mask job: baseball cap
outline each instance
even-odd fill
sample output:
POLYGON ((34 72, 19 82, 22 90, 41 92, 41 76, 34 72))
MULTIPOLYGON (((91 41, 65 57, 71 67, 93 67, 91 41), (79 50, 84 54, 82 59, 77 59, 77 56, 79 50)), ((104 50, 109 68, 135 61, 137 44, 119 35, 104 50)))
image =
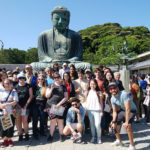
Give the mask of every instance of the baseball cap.
POLYGON ((32 69, 32 66, 29 64, 25 66, 26 70, 28 68, 32 69))
POLYGON ((85 72, 85 73, 90 72, 92 71, 90 69, 86 69, 85 72))
POLYGON ((26 78, 25 74, 22 72, 18 74, 17 76, 18 80, 20 78, 26 78))
POLYGON ((112 85, 113 86, 118 87, 118 84, 115 82, 110 82, 108 86, 109 89, 112 85))
POLYGON ((67 65, 67 63, 63 63, 63 66, 67 65))

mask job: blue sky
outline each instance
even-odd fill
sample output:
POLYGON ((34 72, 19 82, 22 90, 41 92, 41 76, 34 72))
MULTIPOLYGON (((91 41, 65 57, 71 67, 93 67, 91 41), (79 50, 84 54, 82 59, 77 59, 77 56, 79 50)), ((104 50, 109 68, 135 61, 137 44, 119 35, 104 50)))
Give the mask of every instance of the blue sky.
POLYGON ((66 7, 70 10, 71 14, 70 25, 70 29, 77 31, 81 30, 88 27, 99 24, 103 24, 107 22, 116 22, 120 24, 124 27, 129 26, 133 27, 136 26, 147 26, 150 30, 150 0, 0 0, 0 38, 4 43, 4 48, 16 48, 20 49, 25 50, 32 47, 37 47, 37 40, 40 33, 45 30, 52 28, 50 13, 54 7, 62 5, 66 7))

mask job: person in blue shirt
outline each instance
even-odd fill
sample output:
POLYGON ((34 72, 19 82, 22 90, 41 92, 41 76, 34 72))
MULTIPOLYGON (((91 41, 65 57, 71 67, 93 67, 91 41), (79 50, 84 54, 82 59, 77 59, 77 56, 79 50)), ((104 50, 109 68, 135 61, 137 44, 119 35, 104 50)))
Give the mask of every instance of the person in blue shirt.
POLYGON ((119 91, 119 90, 118 86, 116 82, 111 82, 108 87, 110 92, 112 96, 111 98, 111 102, 113 110, 113 119, 111 125, 111 126, 115 133, 116 139, 117 139, 112 145, 118 146, 119 145, 123 145, 123 144, 120 137, 119 131, 121 122, 123 122, 122 126, 125 128, 128 134, 129 139, 130 143, 128 150, 135 150, 135 148, 133 138, 132 126, 131 125, 133 121, 137 111, 137 109, 132 99, 127 92, 123 91, 119 91))
POLYGON ((145 79, 145 75, 143 73, 140 77, 139 75, 139 85, 142 91, 142 98, 140 99, 139 110, 139 114, 142 119, 142 108, 144 108, 145 118, 147 118, 147 111, 146 107, 143 103, 146 96, 146 93, 147 81, 143 80, 145 79))
POLYGON ((32 73, 33 70, 31 65, 26 65, 25 68, 26 79, 26 83, 27 83, 32 87, 34 87, 35 86, 37 81, 37 77, 33 75, 33 71, 32 73))
MULTIPOLYGON (((65 135, 69 135, 71 133, 73 137, 74 141, 75 142, 78 136, 78 132, 81 136, 83 129, 84 123, 85 112, 86 112, 85 110, 80 103, 80 101, 78 99, 74 98, 71 101, 71 107, 68 111, 66 121, 66 125, 63 131, 64 136, 65 135)), ((78 139, 78 143, 79 141, 82 142, 82 137, 81 137, 78 139)))
POLYGON ((54 83, 54 81, 52 77, 53 72, 51 68, 49 67, 48 66, 45 70, 46 76, 47 76, 46 81, 46 85, 49 86, 54 83))

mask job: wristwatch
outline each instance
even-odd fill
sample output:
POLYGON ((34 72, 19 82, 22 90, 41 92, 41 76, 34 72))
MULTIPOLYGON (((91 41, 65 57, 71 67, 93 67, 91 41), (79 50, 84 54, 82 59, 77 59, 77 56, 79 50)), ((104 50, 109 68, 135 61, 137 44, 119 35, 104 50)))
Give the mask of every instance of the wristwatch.
POLYGON ((112 123, 117 123, 117 121, 112 121, 112 123))

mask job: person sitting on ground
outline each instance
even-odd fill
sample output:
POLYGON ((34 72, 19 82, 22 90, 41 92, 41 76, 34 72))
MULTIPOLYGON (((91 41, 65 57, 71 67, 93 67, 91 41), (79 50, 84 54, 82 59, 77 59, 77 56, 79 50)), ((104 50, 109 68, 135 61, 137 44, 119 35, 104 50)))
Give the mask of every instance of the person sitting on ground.
POLYGON ((136 106, 131 98, 130 96, 129 98, 129 94, 124 91, 119 91, 118 84, 117 86, 116 82, 110 82, 108 87, 110 92, 112 96, 111 98, 111 102, 113 109, 113 119, 111 123, 111 125, 112 129, 116 132, 114 132, 117 139, 112 145, 118 146, 123 144, 120 137, 119 131, 121 122, 123 122, 123 126, 126 130, 127 131, 130 143, 129 149, 127 150, 135 150, 134 142, 133 140, 132 123, 134 119, 135 115, 137 111, 137 110, 136 106))
POLYGON ((74 97, 71 101, 71 107, 68 111, 66 121, 66 125, 63 131, 63 134, 66 135, 72 134, 74 141, 75 142, 82 142, 82 138, 81 134, 82 136, 83 126, 84 122, 85 110, 80 104, 80 100, 79 100, 75 98, 74 97))

